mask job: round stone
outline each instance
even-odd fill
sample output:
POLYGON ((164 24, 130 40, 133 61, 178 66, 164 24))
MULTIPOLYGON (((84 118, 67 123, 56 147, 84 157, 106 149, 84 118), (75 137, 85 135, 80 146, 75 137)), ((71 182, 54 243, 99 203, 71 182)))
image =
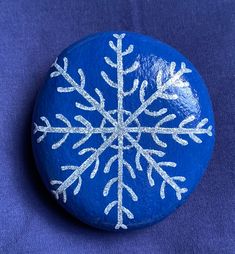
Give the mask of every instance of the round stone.
POLYGON ((186 200, 197 184, 204 173, 211 155, 214 142, 214 123, 212 107, 206 87, 201 77, 193 65, 183 56, 173 48, 153 38, 134 33, 109 32, 95 34, 76 43, 64 50, 51 67, 46 82, 39 95, 34 109, 32 142, 37 167, 47 188, 64 208, 81 221, 95 227, 108 230, 122 230, 140 228, 158 222, 171 213, 186 200))

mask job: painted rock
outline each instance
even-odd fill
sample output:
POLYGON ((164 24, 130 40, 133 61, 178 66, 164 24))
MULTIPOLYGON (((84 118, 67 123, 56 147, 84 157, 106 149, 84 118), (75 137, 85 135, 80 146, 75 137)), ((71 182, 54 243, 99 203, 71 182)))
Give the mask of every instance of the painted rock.
POLYGON ((62 52, 52 65, 46 82, 39 95, 34 109, 32 142, 37 167, 47 188, 65 209, 81 221, 95 227, 108 230, 119 230, 140 228, 158 222, 171 213, 185 201, 198 183, 206 168, 211 155, 214 142, 214 123, 212 107, 205 84, 196 69, 187 59, 174 49, 163 43, 152 38, 134 33, 109 32, 92 35, 74 44, 62 52))

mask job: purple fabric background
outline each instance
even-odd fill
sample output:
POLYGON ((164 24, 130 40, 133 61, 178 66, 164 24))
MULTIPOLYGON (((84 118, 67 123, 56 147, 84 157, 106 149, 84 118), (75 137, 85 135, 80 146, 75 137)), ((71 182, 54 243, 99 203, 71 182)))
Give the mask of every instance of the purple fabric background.
POLYGON ((0 0, 0 145, 0 253, 113 253, 167 253, 221 253, 235 253, 235 226, 234 159, 234 137, 235 91, 234 86, 235 60, 235 2, 223 0, 183 1, 155 1, 109 0, 97 1, 59 0, 55 1, 41 0, 0 0), (36 95, 42 85, 49 66, 62 49, 90 33, 109 30, 129 30, 153 36, 173 46, 190 59, 202 75, 208 87, 211 96, 215 114, 217 136, 214 154, 207 171, 198 187, 187 203, 166 219, 155 226, 140 230, 126 233, 111 233, 95 230, 75 220, 58 206, 43 187, 35 167, 31 151, 30 130, 32 109, 36 95))

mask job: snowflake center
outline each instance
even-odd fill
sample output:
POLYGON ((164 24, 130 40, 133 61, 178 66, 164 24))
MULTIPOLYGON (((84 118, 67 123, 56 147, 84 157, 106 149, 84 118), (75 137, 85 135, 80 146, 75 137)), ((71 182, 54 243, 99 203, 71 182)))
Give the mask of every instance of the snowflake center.
MULTIPOLYGON (((107 112, 109 113, 109 114, 115 117, 115 122, 117 118, 117 120, 115 128, 113 129, 113 133, 117 134, 116 135, 116 141, 118 140, 118 137, 123 137, 130 132, 134 133, 133 137, 137 143, 139 141, 141 136, 140 127, 140 123, 137 117, 128 127, 125 122, 120 119, 118 119, 118 111, 116 110, 111 110, 107 112), (134 128, 134 132, 133 130, 134 128)), ((133 145, 127 140, 125 140, 125 143, 128 143, 123 146, 124 151, 125 150, 127 150, 133 147, 133 145)), ((104 141, 106 141, 108 137, 112 136, 111 135, 111 133, 102 132, 101 135, 104 141)), ((107 120, 104 118, 101 123, 100 128, 104 129, 104 128, 108 126, 107 120)), ((126 110, 122 110, 123 116, 127 116, 127 117, 131 116, 131 112, 126 110)), ((115 149, 118 149, 118 144, 114 141, 111 147, 115 149)))
POLYGON ((120 137, 120 136, 124 136, 128 129, 127 129, 123 123, 118 123, 116 130, 117 135, 120 137))

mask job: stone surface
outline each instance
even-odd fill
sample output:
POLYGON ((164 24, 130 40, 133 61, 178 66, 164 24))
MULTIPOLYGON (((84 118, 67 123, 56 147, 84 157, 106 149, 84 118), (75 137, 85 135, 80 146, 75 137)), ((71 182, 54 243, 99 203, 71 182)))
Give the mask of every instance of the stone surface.
POLYGON ((214 140, 214 124, 212 108, 205 84, 197 71, 189 61, 174 49, 152 38, 138 34, 126 32, 111 32, 92 35, 69 47, 62 53, 51 67, 48 78, 37 99, 34 111, 32 140, 36 164, 45 184, 62 206, 80 220, 90 225, 107 230, 135 229, 152 224, 166 217, 185 201, 199 181, 205 170, 212 151, 214 140))

